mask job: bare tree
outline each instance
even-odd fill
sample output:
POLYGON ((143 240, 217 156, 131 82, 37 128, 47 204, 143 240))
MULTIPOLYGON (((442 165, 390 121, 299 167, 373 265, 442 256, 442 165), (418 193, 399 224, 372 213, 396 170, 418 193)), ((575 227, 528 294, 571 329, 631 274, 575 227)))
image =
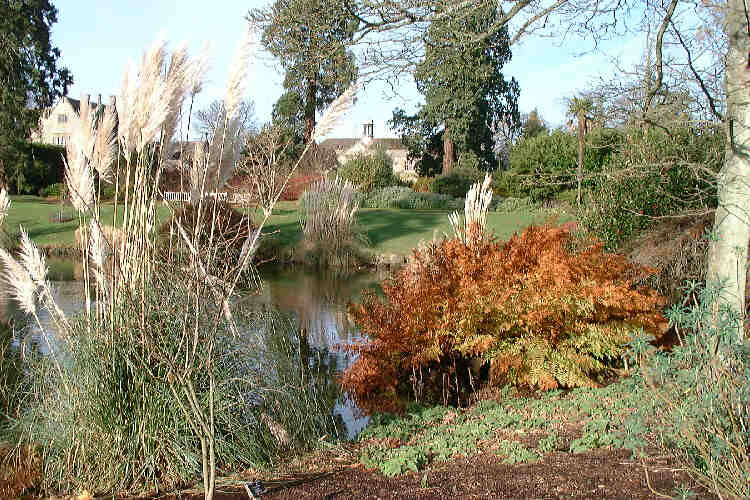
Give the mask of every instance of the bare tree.
MULTIPOLYGON (((213 137, 216 131, 224 121, 224 105, 222 100, 214 100, 209 105, 195 112, 196 128, 202 138, 207 137, 213 137)), ((258 128, 256 120, 254 103, 251 99, 241 100, 238 105, 236 118, 239 122, 239 132, 241 136, 251 133, 257 132, 258 128)))

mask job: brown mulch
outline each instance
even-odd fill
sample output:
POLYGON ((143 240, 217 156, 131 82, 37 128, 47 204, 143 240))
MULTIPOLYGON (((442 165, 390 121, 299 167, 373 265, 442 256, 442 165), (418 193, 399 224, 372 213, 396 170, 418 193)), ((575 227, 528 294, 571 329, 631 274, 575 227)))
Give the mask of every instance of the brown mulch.
MULTIPOLYGON (((425 472, 412 473, 394 478, 385 477, 376 470, 368 470, 356 465, 340 467, 327 475, 310 477, 293 486, 275 484, 271 481, 266 482, 268 491, 260 497, 265 500, 340 499, 524 499, 660 499, 659 494, 671 496, 678 485, 691 485, 696 499, 716 498, 695 486, 686 473, 666 457, 654 456, 645 460, 652 491, 648 485, 642 461, 631 457, 631 452, 623 450, 597 450, 582 454, 553 453, 540 462, 520 465, 506 465, 493 453, 485 453, 432 467, 425 472)), ((220 487, 215 498, 219 500, 236 500, 249 498, 244 489, 227 490, 220 487)), ((158 497, 164 500, 180 499, 195 500, 202 498, 201 494, 187 494, 158 497)))

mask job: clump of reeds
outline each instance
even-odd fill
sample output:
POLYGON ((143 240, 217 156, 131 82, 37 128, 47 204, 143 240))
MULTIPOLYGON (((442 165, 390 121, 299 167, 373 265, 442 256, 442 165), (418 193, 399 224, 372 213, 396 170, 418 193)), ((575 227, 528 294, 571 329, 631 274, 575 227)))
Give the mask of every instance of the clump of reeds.
POLYGON ((355 185, 338 177, 329 178, 325 177, 312 185, 303 195, 299 201, 300 222, 303 229, 304 243, 312 252, 319 252, 321 261, 330 264, 345 264, 351 262, 353 248, 357 235, 355 230, 356 214, 359 208, 358 196, 359 192, 355 185))
MULTIPOLYGON (((270 433, 267 422, 284 421, 267 410, 265 420, 259 417, 258 401, 248 396, 259 390, 260 373, 281 373, 270 354, 252 364, 237 354, 254 348, 243 345, 237 325, 241 312, 237 286, 251 262, 264 225, 295 167, 267 198, 269 206, 260 222, 228 239, 223 231, 221 203, 205 195, 222 187, 237 166, 239 131, 235 110, 245 91, 247 66, 253 44, 249 32, 235 56, 221 116, 207 147, 200 147, 187 171, 193 196, 189 217, 164 200, 159 185, 186 104, 202 86, 206 58, 191 58, 183 46, 170 53, 164 40, 158 39, 145 53, 139 67, 132 66, 125 75, 117 105, 117 120, 107 114, 98 118, 84 105, 74 121, 65 174, 71 200, 79 213, 86 311, 71 320, 59 309, 46 276, 46 261, 23 231, 19 259, 0 249, 7 282, 24 310, 38 319, 37 308, 49 309, 58 331, 47 332, 50 355, 28 359, 29 392, 25 395, 25 412, 14 427, 19 445, 39 448, 44 464, 43 491, 85 490, 102 493, 176 487, 202 476, 206 499, 212 499, 218 470, 235 470, 252 466, 275 452, 262 438, 270 433), (100 180, 111 178, 116 182, 115 209, 110 225, 100 217, 94 170, 100 180), (161 239, 156 226, 156 205, 163 202, 173 215, 169 239, 161 239), (235 259, 224 259, 230 246, 237 250, 235 259), (84 231, 84 214, 91 218, 84 231), (109 170, 116 157, 114 174, 109 170)), ((352 90, 344 94, 320 120, 324 131, 329 129, 354 100, 352 90)), ((310 380, 297 378, 294 388, 310 388, 310 380)), ((279 393, 295 391, 283 386, 273 388, 279 393)))

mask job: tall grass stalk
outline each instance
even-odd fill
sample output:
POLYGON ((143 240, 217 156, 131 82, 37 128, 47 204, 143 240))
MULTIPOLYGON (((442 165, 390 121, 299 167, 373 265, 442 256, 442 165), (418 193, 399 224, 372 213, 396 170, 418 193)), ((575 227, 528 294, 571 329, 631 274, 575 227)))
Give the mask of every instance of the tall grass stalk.
MULTIPOLYGON (((126 71, 117 105, 117 137, 112 132, 110 116, 94 119, 86 106, 76 118, 65 177, 82 224, 84 212, 92 217, 82 241, 87 312, 69 321, 58 307, 47 282, 44 261, 28 238, 23 239, 20 263, 6 252, 0 253, 8 268, 7 279, 28 312, 35 315, 38 305, 51 311, 59 335, 50 343, 58 356, 36 359, 29 367, 32 390, 27 394, 26 412, 17 425, 19 443, 38 447, 44 459, 44 490, 81 489, 98 492, 133 491, 150 485, 158 490, 183 484, 200 470, 206 499, 213 499, 218 471, 254 465, 262 454, 257 437, 267 428, 249 397, 257 378, 236 374, 241 331, 237 325, 239 280, 251 262, 265 223, 299 162, 292 167, 278 191, 267 196, 269 207, 258 227, 248 229, 239 259, 219 259, 232 243, 221 236, 218 200, 205 197, 207 192, 221 188, 234 172, 238 157, 239 126, 233 109, 244 92, 247 67, 253 43, 249 32, 233 61, 223 112, 215 134, 195 156, 190 173, 196 216, 187 228, 159 190, 159 180, 167 162, 186 98, 199 91, 207 64, 204 57, 192 58, 182 46, 170 54, 165 40, 158 38, 145 53, 138 67, 132 66, 126 71), (93 172, 106 179, 115 157, 117 192, 123 191, 122 215, 110 223, 120 231, 106 231, 93 181, 93 172), (164 201, 173 216, 176 233, 165 242, 156 232, 156 204, 164 201)), ((351 89, 333 103, 331 112, 324 113, 321 123, 330 129, 355 100, 351 89)))

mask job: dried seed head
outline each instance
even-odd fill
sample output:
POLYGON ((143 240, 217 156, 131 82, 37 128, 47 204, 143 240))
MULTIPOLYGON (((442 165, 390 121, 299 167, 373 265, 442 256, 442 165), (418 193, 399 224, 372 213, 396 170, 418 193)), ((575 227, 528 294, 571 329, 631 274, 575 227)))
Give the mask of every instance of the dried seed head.
POLYGON ((116 158, 117 150, 117 140, 115 130, 117 119, 115 111, 112 107, 107 106, 96 128, 95 140, 91 162, 93 166, 99 174, 100 179, 109 182, 112 180, 112 164, 116 158))
POLYGON ((20 250, 19 257, 22 265, 25 269, 34 283, 38 286, 44 286, 48 271, 44 257, 34 243, 30 239, 27 232, 21 227, 20 242, 20 250))
POLYGON ((76 209, 80 212, 84 212, 88 211, 94 200, 94 194, 95 190, 93 177, 90 166, 84 155, 74 148, 68 149, 68 157, 66 161, 64 158, 66 183, 70 194, 71 202, 76 209))
POLYGON ((230 67, 229 77, 224 102, 226 113, 225 120, 230 121, 233 119, 243 98, 247 85, 248 64, 255 44, 255 37, 253 27, 249 27, 245 32, 242 40, 235 54, 230 67))
POLYGON ((11 203, 6 189, 2 188, 0 191, 0 226, 2 226, 4 220, 7 216, 9 209, 11 203))
POLYGON ((37 288, 28 272, 6 251, 0 247, 0 261, 3 265, 3 277, 9 287, 10 295, 18 302, 21 309, 28 314, 33 314, 36 310, 36 294, 37 288))
POLYGON ((356 81, 340 96, 329 105, 324 112, 319 122, 314 129, 313 138, 316 141, 328 135, 335 127, 343 116, 349 111, 356 101, 356 95, 359 89, 359 85, 356 81))

